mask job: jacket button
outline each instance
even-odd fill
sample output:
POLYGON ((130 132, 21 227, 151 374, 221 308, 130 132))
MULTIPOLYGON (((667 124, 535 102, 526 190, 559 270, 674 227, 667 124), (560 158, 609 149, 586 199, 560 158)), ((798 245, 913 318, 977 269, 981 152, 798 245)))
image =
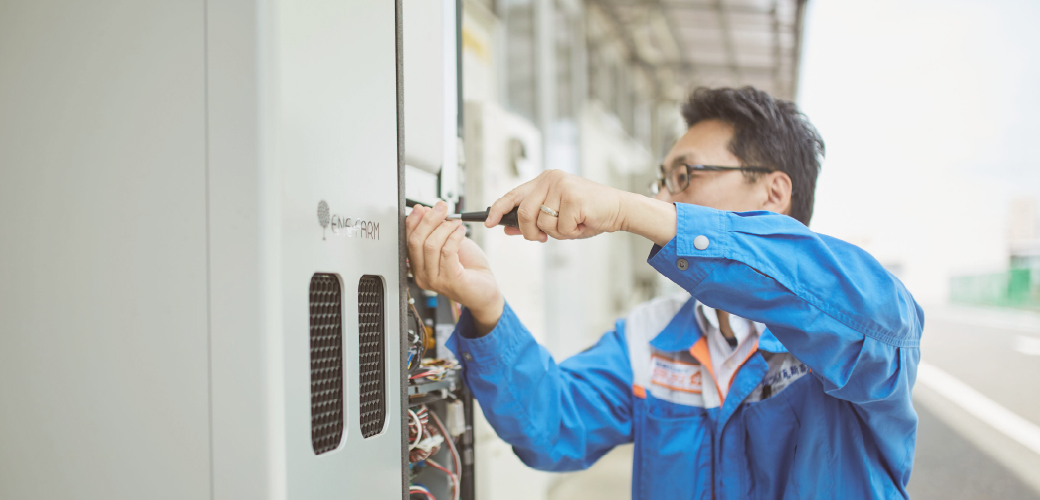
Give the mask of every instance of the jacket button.
POLYGON ((704 235, 700 235, 695 238, 693 242, 694 246, 697 250, 704 250, 709 247, 710 242, 708 238, 704 235))
POLYGON ((684 271, 688 269, 689 265, 687 260, 683 258, 681 258, 677 260, 677 266, 679 270, 684 271))
POLYGON ((473 357, 469 352, 464 352, 463 354, 463 358, 467 361, 472 361, 473 357))

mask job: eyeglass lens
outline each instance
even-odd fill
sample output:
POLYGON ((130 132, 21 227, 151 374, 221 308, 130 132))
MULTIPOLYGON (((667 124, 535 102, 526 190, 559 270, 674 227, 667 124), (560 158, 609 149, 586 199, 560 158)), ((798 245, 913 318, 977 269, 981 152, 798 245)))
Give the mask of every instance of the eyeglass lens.
POLYGON ((648 187, 648 191, 651 196, 655 196, 659 193, 660 187, 660 180, 654 180, 648 187))
POLYGON ((685 165, 677 165, 670 170, 665 178, 665 183, 668 190, 673 194, 677 194, 686 188, 689 182, 689 176, 688 171, 685 165))

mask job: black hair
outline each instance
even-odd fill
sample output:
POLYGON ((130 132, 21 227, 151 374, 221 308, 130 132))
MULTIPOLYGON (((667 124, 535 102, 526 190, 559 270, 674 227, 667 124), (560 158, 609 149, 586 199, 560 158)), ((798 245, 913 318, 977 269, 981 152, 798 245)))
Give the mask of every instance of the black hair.
MULTIPOLYGON (((688 128, 701 121, 717 119, 734 127, 734 134, 729 146, 730 151, 745 165, 766 167, 784 172, 791 178, 792 186, 790 216, 808 226, 813 212, 815 187, 825 149, 824 141, 807 117, 799 111, 793 102, 774 98, 760 90, 749 86, 738 89, 697 87, 680 109, 688 128)), ((758 174, 745 172, 749 182, 757 181, 758 174)))

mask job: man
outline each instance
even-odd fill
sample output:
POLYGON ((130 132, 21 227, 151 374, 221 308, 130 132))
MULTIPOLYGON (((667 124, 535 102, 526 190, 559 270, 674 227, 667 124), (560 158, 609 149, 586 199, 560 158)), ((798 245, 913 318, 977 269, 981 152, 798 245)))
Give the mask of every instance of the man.
POLYGON ((586 468, 616 445, 634 441, 633 499, 836 498, 904 498, 914 456, 917 417, 910 400, 918 363, 923 313, 904 286, 867 253, 852 245, 808 230, 823 143, 813 127, 794 105, 753 89, 697 89, 681 109, 689 128, 666 157, 656 199, 627 193, 559 172, 546 172, 496 201, 485 224, 492 228, 506 212, 519 205, 520 229, 506 231, 533 240, 584 238, 611 231, 630 231, 654 242, 647 262, 687 291, 687 295, 657 299, 636 307, 593 347, 558 364, 533 339, 503 299, 482 254, 455 221, 445 222, 445 206, 415 210, 406 222, 413 274, 419 285, 450 297, 468 308, 448 344, 463 363, 465 379, 497 432, 529 467, 560 471, 586 468))

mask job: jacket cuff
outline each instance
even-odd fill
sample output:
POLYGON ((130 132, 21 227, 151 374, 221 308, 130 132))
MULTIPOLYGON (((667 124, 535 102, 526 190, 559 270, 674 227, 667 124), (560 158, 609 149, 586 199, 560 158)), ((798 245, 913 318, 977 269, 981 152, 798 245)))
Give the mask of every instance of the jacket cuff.
POLYGON ((729 223, 725 212, 710 208, 690 204, 676 203, 676 236, 663 247, 655 245, 648 258, 648 263, 658 271, 688 291, 701 282, 720 262, 719 258, 726 258, 731 243, 728 228, 729 223))
POLYGON ((468 308, 464 308, 454 331, 445 344, 465 368, 481 373, 492 371, 498 367, 511 365, 516 356, 519 346, 525 338, 532 338, 515 315, 507 301, 501 316, 495 328, 486 335, 478 337, 472 316, 468 308))

